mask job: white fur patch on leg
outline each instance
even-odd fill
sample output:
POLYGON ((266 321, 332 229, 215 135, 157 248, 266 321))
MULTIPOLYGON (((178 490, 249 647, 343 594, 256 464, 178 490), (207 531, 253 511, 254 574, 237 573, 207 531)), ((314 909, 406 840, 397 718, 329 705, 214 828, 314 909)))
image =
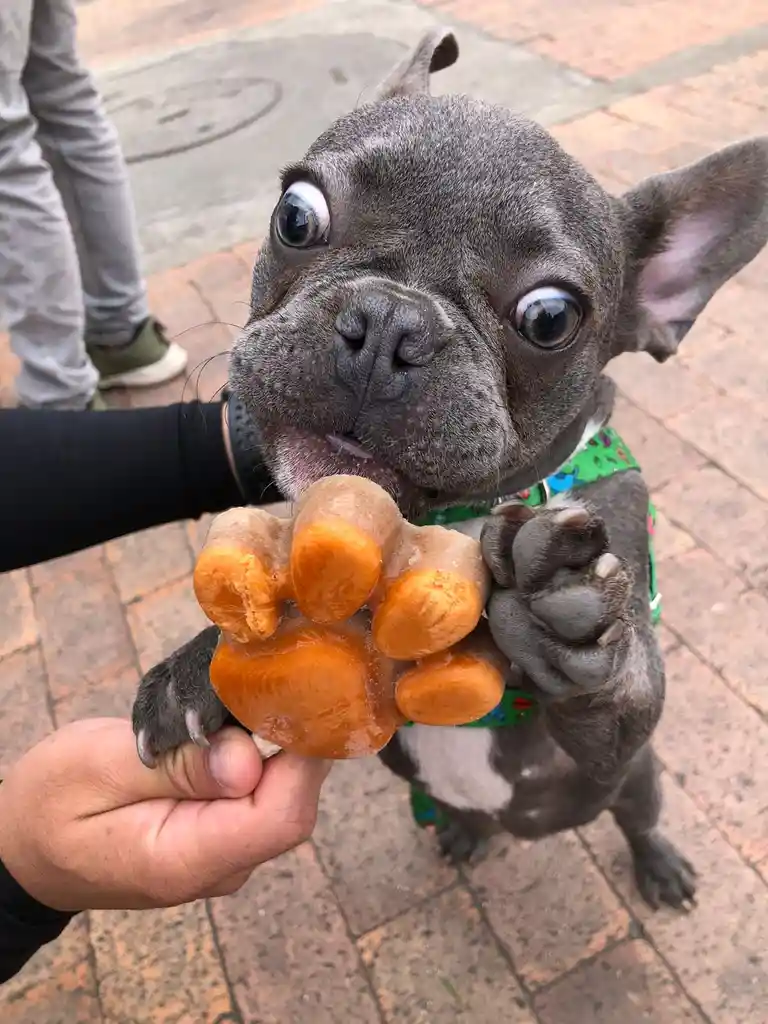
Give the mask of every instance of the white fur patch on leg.
POLYGON ((414 725, 399 731, 398 736, 401 744, 415 765, 417 778, 434 798, 458 810, 474 810, 496 815, 507 807, 513 797, 513 786, 494 769, 490 759, 493 743, 492 730, 472 727, 468 728, 414 725))

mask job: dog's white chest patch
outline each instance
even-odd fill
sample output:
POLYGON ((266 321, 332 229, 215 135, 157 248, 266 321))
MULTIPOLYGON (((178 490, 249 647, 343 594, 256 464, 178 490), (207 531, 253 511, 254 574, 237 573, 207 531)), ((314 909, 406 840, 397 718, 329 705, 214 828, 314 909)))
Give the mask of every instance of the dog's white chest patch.
POLYGON ((493 741, 492 730, 480 728, 461 728, 414 725, 399 732, 399 740, 416 767, 416 776, 432 797, 458 810, 475 810, 494 815, 507 807, 513 795, 513 786, 494 769, 490 760, 493 741))

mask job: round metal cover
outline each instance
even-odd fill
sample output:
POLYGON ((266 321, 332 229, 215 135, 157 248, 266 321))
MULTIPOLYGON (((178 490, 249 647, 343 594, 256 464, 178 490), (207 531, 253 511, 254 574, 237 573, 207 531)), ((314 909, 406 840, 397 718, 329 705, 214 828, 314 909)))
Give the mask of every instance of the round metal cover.
POLYGON ((127 163, 136 163, 180 153, 228 136, 250 125, 274 108, 281 96, 280 84, 270 79, 251 77, 223 77, 213 80, 169 83, 157 90, 159 76, 155 68, 151 76, 144 72, 133 72, 113 78, 104 98, 106 109, 118 127, 127 163))

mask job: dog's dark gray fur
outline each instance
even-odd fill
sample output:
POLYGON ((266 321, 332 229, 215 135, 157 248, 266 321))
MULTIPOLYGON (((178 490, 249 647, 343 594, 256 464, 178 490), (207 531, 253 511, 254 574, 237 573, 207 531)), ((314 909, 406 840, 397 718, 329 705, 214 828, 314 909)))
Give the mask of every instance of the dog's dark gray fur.
MULTIPOLYGON (((283 492, 291 499, 312 481, 331 472, 363 472, 387 486, 408 514, 472 497, 512 493, 554 471, 575 448, 589 422, 602 424, 610 414, 614 391, 601 371, 613 356, 643 350, 662 361, 670 356, 713 294, 768 241, 768 138, 746 141, 674 173, 647 180, 622 198, 611 198, 542 128, 505 110, 463 97, 430 97, 429 74, 453 63, 459 50, 452 34, 438 31, 427 35, 384 85, 378 99, 338 120, 284 176, 283 188, 309 181, 324 195, 330 215, 327 233, 305 248, 284 245, 275 219, 254 271, 250 320, 231 356, 231 387, 250 409, 263 434, 265 455, 283 492), (544 284, 572 294, 584 316, 572 340, 544 350, 521 335, 512 321, 519 299, 544 284), (371 457, 359 460, 328 435, 363 445, 371 457)), ((540 711, 530 722, 492 732, 484 766, 462 764, 460 747, 445 761, 468 776, 476 769, 509 788, 507 804, 482 813, 464 798, 451 805, 408 740, 398 735, 381 756, 397 774, 432 785, 452 823, 440 841, 451 857, 468 857, 487 833, 501 828, 526 839, 581 825, 609 808, 631 845, 639 888, 650 904, 686 905, 694 895, 693 869, 658 831, 659 796, 650 739, 663 705, 664 672, 648 609, 646 487, 638 472, 625 472, 586 488, 574 502, 533 512, 513 504, 487 520, 481 541, 497 585, 487 610, 494 638, 511 663, 510 678, 538 694, 540 711)), ((223 723, 226 714, 208 685, 207 669, 217 635, 211 628, 145 677, 135 706, 134 723, 146 761, 223 723)), ((452 730, 444 739, 475 733, 483 730, 452 730)))

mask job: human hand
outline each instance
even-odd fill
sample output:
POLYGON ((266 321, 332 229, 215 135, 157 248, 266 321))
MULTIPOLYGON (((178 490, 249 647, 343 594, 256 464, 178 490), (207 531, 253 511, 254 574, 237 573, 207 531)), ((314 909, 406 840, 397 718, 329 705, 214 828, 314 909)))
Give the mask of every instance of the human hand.
POLYGON ((130 723, 119 719, 92 719, 69 724, 37 744, 11 768, 0 787, 0 858, 19 884, 38 901, 55 909, 71 911, 102 908, 142 909, 180 904, 199 898, 229 894, 239 889, 257 865, 279 855, 309 838, 315 823, 320 789, 330 767, 327 762, 281 753, 263 762, 249 734, 230 727, 211 737, 209 750, 186 744, 152 771, 140 764, 130 723))

